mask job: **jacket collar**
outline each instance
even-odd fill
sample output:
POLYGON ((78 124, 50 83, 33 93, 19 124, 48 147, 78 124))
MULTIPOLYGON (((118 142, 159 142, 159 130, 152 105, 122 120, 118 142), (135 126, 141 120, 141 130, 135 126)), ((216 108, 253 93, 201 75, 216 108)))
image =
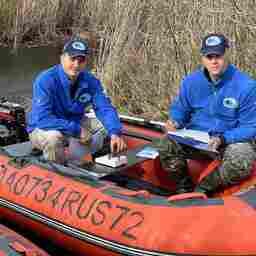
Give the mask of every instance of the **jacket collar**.
POLYGON ((213 82, 210 78, 209 75, 208 71, 203 67, 201 68, 203 69, 201 69, 204 76, 210 84, 214 86, 215 87, 219 87, 223 85, 223 81, 224 82, 231 79, 235 71, 235 69, 234 65, 230 64, 229 63, 226 69, 219 79, 219 80, 213 82))
MULTIPOLYGON (((65 72, 62 65, 60 63, 57 68, 58 68, 58 74, 62 84, 64 87, 68 87, 68 88, 70 87, 72 83, 71 81, 65 72)), ((81 71, 77 78, 77 81, 81 79, 82 75, 82 73, 81 71)))

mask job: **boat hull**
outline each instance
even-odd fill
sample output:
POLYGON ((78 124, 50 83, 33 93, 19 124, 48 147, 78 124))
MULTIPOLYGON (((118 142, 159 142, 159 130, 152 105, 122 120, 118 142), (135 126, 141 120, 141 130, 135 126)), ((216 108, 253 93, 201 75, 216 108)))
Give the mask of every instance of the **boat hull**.
MULTIPOLYGON (((37 232, 67 248, 79 255, 89 254, 96 255, 183 255, 255 255, 256 250, 255 239, 255 231, 252 223, 256 223, 255 205, 244 196, 231 196, 215 199, 196 198, 181 200, 174 200, 152 195, 143 191, 135 192, 115 186, 111 183, 66 176, 56 170, 51 170, 35 164, 28 164, 19 169, 12 164, 8 156, 0 155, 0 196, 0 214, 10 220, 24 224, 30 229, 37 232)), ((251 198, 256 197, 256 191, 251 190, 251 198)))
POLYGON ((48 256, 50 255, 44 251, 31 242, 30 241, 14 231, 5 226, 1 224, 0 225, 0 254, 1 256, 8 255, 24 255, 31 256, 35 255, 48 256))
MULTIPOLYGON (((99 256, 112 255, 149 256, 194 255, 230 255, 256 255, 256 231, 254 227, 256 223, 256 191, 255 187, 256 167, 251 178, 236 186, 219 192, 212 198, 207 198, 204 194, 196 193, 178 195, 171 195, 176 186, 168 177, 167 172, 161 168, 159 159, 136 159, 136 150, 144 145, 151 143, 152 139, 163 136, 162 132, 146 126, 144 121, 142 125, 124 123, 124 136, 129 149, 126 153, 136 160, 131 165, 128 160, 128 167, 112 170, 109 175, 96 177, 92 166, 88 166, 82 169, 72 166, 63 166, 42 160, 39 156, 34 156, 28 146, 29 142, 4 147, 0 152, 0 215, 10 221, 38 233, 46 240, 50 240, 77 255, 95 255, 99 256)), ((212 168, 210 159, 201 162, 189 161, 190 173, 196 183, 212 168)), ((104 171, 108 167, 100 167, 104 171)))

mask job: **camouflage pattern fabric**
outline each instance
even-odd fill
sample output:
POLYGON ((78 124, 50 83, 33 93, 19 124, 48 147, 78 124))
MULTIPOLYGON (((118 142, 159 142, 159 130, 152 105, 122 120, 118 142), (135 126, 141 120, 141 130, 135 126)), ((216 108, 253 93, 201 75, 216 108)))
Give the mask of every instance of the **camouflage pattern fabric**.
POLYGON ((169 139, 170 138, 166 137, 162 138, 153 140, 153 146, 159 151, 161 166, 167 171, 169 176, 171 180, 175 181, 176 185, 176 193, 183 193, 187 192, 192 191, 193 187, 193 183, 188 173, 188 168, 186 158, 186 154, 181 145, 180 145, 174 141, 169 139))
POLYGON ((213 192, 220 187, 224 187, 236 184, 242 180, 250 176, 252 168, 253 162, 256 156, 254 148, 252 143, 234 143, 236 144, 231 144, 226 147, 223 153, 222 161, 222 165, 218 167, 218 168, 203 179, 198 185, 195 190, 199 192, 200 191, 204 192, 209 193, 213 192))
MULTIPOLYGON (((251 174, 253 162, 256 158, 255 149, 252 143, 235 143, 227 146, 223 149, 222 158, 222 165, 212 172, 201 181, 201 183, 196 186, 195 191, 199 192, 210 193, 215 191, 222 186, 234 185, 251 174)), ((169 177, 177 183, 177 193, 183 192, 190 192, 193 185, 191 180, 188 175, 187 164, 186 159, 197 159, 201 157, 199 151, 182 145, 182 146, 166 137, 159 139, 153 140, 153 146, 159 149, 161 166, 169 173, 169 177)))

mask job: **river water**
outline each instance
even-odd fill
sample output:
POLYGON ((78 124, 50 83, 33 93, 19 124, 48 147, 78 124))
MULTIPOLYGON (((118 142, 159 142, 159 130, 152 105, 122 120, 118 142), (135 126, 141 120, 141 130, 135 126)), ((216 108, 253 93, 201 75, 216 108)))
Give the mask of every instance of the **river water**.
MULTIPOLYGON (((32 85, 33 81, 39 72, 59 63, 60 57, 60 48, 46 46, 48 47, 43 47, 25 48, 19 49, 17 53, 13 54, 10 49, 4 48, 0 48, 0 54, 1 58, 0 65, 0 96, 10 96, 10 98, 18 96, 25 96, 30 98, 32 94, 32 85)), ((51 241, 47 241, 39 236, 41 234, 35 234, 29 230, 26 230, 26 228, 23 224, 22 227, 16 225, 5 220, 3 224, 23 235, 33 242, 46 251, 52 256, 74 256, 69 252, 67 252, 53 244, 51 241)), ((1 222, 1 215, 0 220, 1 222)))
POLYGON ((46 69, 51 66, 59 62, 59 55, 60 51, 59 48, 46 46, 47 47, 20 48, 18 52, 14 54, 10 49, 6 48, 0 48, 0 54, 1 58, 0 65, 0 95, 3 96, 10 95, 14 95, 31 96, 32 90, 32 82, 36 75, 42 70, 46 69))
MULTIPOLYGON (((16 96, 20 95, 22 96, 31 97, 32 93, 32 84, 33 80, 38 73, 43 70, 55 64, 59 63, 59 57, 60 52, 59 48, 53 47, 36 47, 32 48, 25 48, 21 49, 14 55, 9 48, 0 48, 0 54, 1 58, 0 65, 0 96, 16 96)), ((8 223, 8 221, 4 221, 3 225, 7 225, 10 228, 23 235, 48 252, 51 256, 70 256, 71 254, 62 250, 48 241, 47 242, 40 238, 40 234, 35 235, 23 226, 22 228, 17 226, 13 223, 8 223)))

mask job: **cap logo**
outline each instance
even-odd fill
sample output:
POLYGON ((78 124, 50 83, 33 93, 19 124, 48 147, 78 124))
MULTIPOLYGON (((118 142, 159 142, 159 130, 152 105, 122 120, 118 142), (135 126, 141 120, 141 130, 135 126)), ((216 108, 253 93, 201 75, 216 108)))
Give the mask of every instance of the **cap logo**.
POLYGON ((209 46, 216 46, 222 43, 221 39, 217 36, 213 36, 209 37, 206 41, 206 45, 209 46))
POLYGON ((82 50, 82 51, 86 50, 86 49, 85 45, 81 42, 73 42, 72 45, 73 48, 77 50, 82 50))

